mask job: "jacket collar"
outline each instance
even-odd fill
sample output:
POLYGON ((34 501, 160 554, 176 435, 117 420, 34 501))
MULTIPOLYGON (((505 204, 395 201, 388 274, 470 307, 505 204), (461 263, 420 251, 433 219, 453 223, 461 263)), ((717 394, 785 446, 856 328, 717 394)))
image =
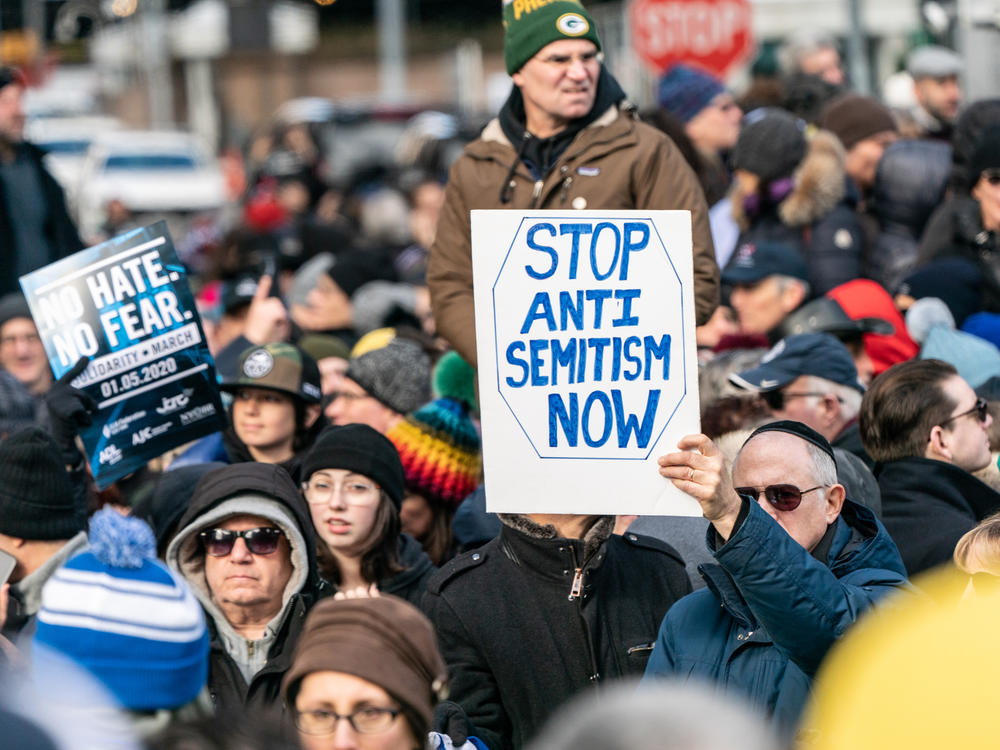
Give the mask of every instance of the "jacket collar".
POLYGON ((614 523, 614 516, 600 516, 581 540, 558 537, 552 525, 540 526, 524 515, 501 514, 501 519, 503 523, 498 540, 499 546, 504 555, 516 565, 542 577, 555 580, 565 580, 566 571, 578 568, 589 570, 597 569, 604 560, 606 542, 610 538, 614 523))
MULTIPOLYGON (((783 224, 790 226, 804 226, 809 225, 826 215, 844 199, 847 190, 846 155, 842 146, 836 136, 827 131, 820 130, 810 139, 807 153, 794 172, 794 188, 775 206, 770 206, 762 210, 762 214, 770 216, 776 214, 783 224)), ((744 195, 738 188, 735 182, 731 200, 733 216, 743 229, 749 228, 753 222, 744 212, 744 195)))
POLYGON ((920 457, 910 457, 882 464, 876 464, 874 472, 884 495, 887 491, 895 493, 911 493, 924 496, 932 496, 967 513, 971 510, 980 520, 1000 506, 1000 494, 967 471, 946 462, 920 457))

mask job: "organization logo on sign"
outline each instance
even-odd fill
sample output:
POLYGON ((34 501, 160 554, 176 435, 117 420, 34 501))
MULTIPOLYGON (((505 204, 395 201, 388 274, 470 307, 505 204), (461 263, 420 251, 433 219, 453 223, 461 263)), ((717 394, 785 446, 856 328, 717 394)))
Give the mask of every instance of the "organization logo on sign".
POLYGON ((187 407, 190 401, 190 397, 193 392, 193 389, 185 389, 182 393, 169 397, 162 397, 160 406, 156 408, 156 412, 161 415, 166 415, 187 407))

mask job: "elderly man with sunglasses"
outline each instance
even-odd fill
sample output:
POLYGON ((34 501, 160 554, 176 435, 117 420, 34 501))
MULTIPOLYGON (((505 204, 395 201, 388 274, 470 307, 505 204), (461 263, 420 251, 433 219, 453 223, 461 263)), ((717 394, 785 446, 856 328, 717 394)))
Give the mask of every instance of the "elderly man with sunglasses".
POLYGON ((645 673, 644 683, 663 675, 713 681, 749 700, 759 710, 772 716, 781 731, 794 730, 815 674, 829 648, 875 601, 906 584, 905 570, 894 543, 871 511, 845 498, 844 487, 837 482, 835 456, 827 439, 802 423, 784 420, 764 425, 751 434, 733 461, 731 476, 717 447, 704 435, 685 436, 678 445, 680 451, 660 457, 660 474, 697 500, 710 524, 707 541, 716 562, 699 568, 708 585, 674 604, 664 619, 645 673))
POLYGON ((318 598, 333 592, 317 573, 314 533, 308 508, 290 476, 278 465, 249 462, 209 471, 199 482, 166 553, 168 565, 184 577, 203 605, 211 634, 211 654, 208 687, 218 712, 268 708, 278 704, 281 680, 288 667, 308 610, 318 598))
POLYGON ((894 366, 876 378, 862 401, 859 423, 861 436, 867 451, 878 463, 876 473, 882 496, 884 523, 897 544, 910 576, 951 561, 956 542, 980 521, 1000 509, 1000 494, 972 474, 992 461, 988 430, 993 422, 986 404, 950 364, 936 359, 912 360, 894 366))

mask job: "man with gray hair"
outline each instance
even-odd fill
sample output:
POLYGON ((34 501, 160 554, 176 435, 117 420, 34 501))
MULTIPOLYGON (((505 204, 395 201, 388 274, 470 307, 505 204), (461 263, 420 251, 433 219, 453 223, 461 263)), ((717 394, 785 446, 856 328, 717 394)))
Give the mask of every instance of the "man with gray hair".
POLYGON ((845 498, 844 486, 838 483, 833 449, 822 435, 798 421, 779 421, 762 426, 750 435, 733 462, 731 478, 719 450, 706 435, 687 435, 678 444, 679 451, 659 458, 660 474, 698 501, 711 526, 707 540, 716 562, 700 568, 709 585, 677 602, 664 618, 643 682, 665 675, 712 681, 749 699, 754 707, 772 716, 781 730, 793 731, 809 693, 812 680, 829 647, 878 599, 906 585, 905 568, 887 531, 869 510, 845 498))
POLYGON ((827 32, 810 29, 802 29, 788 36, 781 46, 778 53, 780 66, 785 77, 800 74, 816 76, 835 86, 843 86, 846 80, 836 40, 827 32))

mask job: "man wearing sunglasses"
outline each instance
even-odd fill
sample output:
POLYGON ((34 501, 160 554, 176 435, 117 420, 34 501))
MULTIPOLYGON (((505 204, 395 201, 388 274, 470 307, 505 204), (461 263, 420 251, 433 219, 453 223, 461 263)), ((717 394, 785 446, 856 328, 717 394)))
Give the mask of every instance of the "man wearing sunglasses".
POLYGON ((227 466, 208 473, 199 482, 166 554, 168 564, 185 578, 204 607, 211 635, 211 655, 208 686, 218 711, 268 708, 278 703, 281 678, 287 669, 308 609, 331 588, 320 579, 316 567, 314 534, 307 505, 287 472, 278 465, 251 462, 227 466))
POLYGON ((716 562, 699 568, 708 585, 676 603, 664 618, 644 679, 667 675, 715 681, 750 700, 760 710, 771 715, 781 730, 793 731, 817 670, 829 647, 879 598, 906 584, 905 569, 890 536, 871 511, 845 498, 844 487, 838 483, 833 449, 822 435, 798 421, 777 421, 758 428, 743 445, 733 462, 731 476, 717 447, 704 435, 687 436, 678 443, 680 451, 660 457, 660 474, 697 500, 711 525, 707 540, 716 562))
POLYGON ((875 470, 882 495, 884 523, 897 544, 910 576, 950 561, 957 541, 987 516, 1000 509, 1000 494, 971 474, 989 465, 992 455, 987 432, 992 422, 985 400, 981 400, 951 364, 938 360, 912 360, 894 366, 876 379, 862 401, 859 430, 867 451, 879 463, 875 470))

